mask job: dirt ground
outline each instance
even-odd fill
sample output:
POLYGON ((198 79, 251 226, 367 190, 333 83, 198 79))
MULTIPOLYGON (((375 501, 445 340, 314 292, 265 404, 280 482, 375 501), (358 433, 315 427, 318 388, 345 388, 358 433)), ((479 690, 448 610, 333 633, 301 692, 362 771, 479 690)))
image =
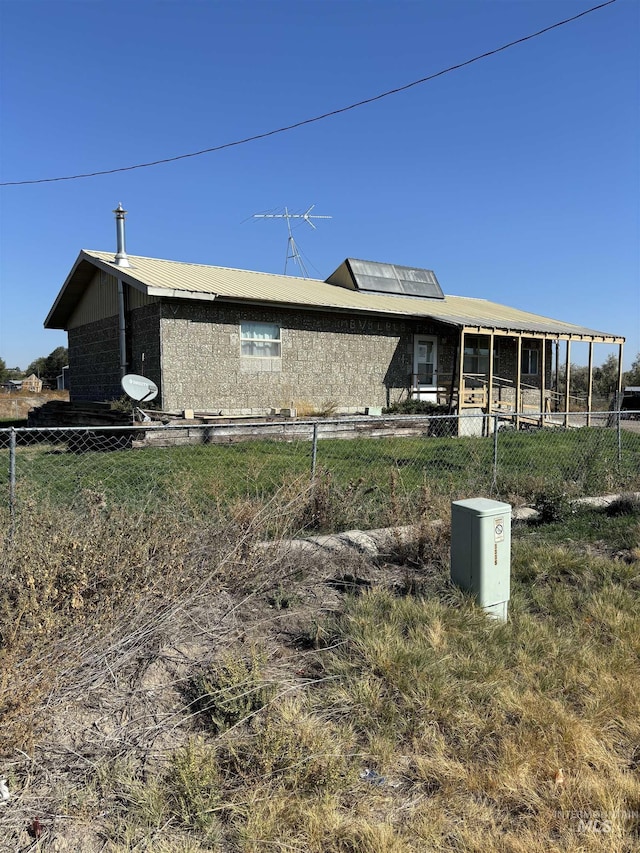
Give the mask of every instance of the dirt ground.
POLYGON ((12 392, 0 391, 0 421, 5 420, 15 420, 26 419, 28 412, 32 409, 40 407, 45 403, 51 400, 69 400, 69 391, 44 391, 37 394, 25 392, 12 392))

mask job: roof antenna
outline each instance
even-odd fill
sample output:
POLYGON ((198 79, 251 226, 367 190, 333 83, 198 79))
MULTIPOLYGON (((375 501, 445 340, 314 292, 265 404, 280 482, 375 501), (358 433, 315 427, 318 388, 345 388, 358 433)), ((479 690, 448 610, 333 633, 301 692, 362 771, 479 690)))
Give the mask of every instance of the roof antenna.
POLYGON ((117 238, 117 252, 115 256, 114 263, 121 267, 131 267, 127 255, 125 245, 125 218, 127 211, 123 209, 120 202, 117 208, 113 212, 116 216, 117 238))
POLYGON ((290 259, 297 264, 304 278, 309 278, 308 272, 305 266, 292 233, 291 219, 301 219, 306 221, 315 231, 316 227, 311 220, 314 219, 329 219, 333 216, 323 215, 312 215, 311 212, 316 205, 311 205, 304 213, 300 214, 289 213, 288 208, 284 207, 284 213, 276 214, 254 214, 252 218, 270 218, 274 219, 278 218, 287 220, 288 235, 286 260, 285 261, 284 274, 287 275, 287 267, 290 259))

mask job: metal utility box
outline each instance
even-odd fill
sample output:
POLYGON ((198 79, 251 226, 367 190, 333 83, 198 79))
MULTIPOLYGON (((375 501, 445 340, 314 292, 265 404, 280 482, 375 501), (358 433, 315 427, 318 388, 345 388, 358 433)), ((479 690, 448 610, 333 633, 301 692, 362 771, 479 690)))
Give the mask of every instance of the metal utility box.
POLYGON ((482 498, 452 502, 451 533, 451 579, 458 586, 472 593, 486 612, 506 622, 510 588, 511 517, 512 509, 509 504, 482 498))

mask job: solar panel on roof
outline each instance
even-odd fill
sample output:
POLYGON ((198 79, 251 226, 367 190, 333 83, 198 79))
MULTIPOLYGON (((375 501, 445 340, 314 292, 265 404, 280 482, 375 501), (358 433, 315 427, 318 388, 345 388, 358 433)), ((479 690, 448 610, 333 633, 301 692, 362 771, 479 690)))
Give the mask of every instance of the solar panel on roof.
POLYGON ((444 299, 444 295, 433 271, 389 264, 349 259, 349 263, 356 286, 360 290, 371 292, 388 293, 413 296, 424 298, 444 299))

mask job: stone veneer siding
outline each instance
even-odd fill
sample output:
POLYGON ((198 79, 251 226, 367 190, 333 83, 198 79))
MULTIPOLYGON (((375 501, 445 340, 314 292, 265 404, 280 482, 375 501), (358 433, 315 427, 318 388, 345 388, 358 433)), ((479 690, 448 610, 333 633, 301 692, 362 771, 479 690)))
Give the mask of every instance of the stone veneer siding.
POLYGON ((362 411, 365 406, 385 406, 406 396, 410 380, 414 329, 410 323, 401 319, 369 317, 253 306, 196 303, 190 304, 164 302, 160 332, 163 375, 163 408, 170 410, 192 409, 230 414, 262 414, 273 408, 295 407, 301 415, 330 406, 340 412, 362 411), (281 328, 281 358, 250 358, 241 356, 240 325, 242 321, 273 323, 281 328))
MULTIPOLYGON (((159 386, 158 404, 166 411, 190 409, 231 414, 264 414, 272 408, 296 408, 300 414, 332 408, 340 412, 358 412, 369 406, 385 406, 407 397, 413 368, 413 340, 416 333, 438 337, 438 370, 442 386, 449 390, 452 371, 457 385, 457 330, 434 323, 390 318, 197 302, 158 301, 127 312, 127 348, 128 372, 146 375, 159 386), (281 330, 281 357, 265 359, 240 356, 240 325, 243 320, 278 324, 281 330)), ((69 329, 70 396, 72 400, 109 400, 121 397, 117 315, 69 329)), ((496 335, 497 355, 494 368, 496 376, 515 379, 517 339, 496 335)), ((550 387, 552 371, 552 344, 547 342, 545 387, 550 387)), ((521 402, 539 405, 539 391, 525 388, 521 402)), ((524 376, 523 383, 540 388, 540 376, 524 376)), ((502 400, 513 402, 513 386, 502 389, 502 400)), ((534 342, 524 338, 523 345, 534 342)))
POLYGON ((69 356, 70 401, 103 401, 121 397, 118 334, 118 316, 106 318, 68 330, 69 356))
MULTIPOLYGON (((71 401, 106 401, 120 398, 123 394, 121 386, 118 317, 112 316, 68 330, 69 350, 69 377, 71 401)), ((158 302, 126 313, 128 372, 143 374, 159 384, 160 380, 160 360, 159 325, 160 307, 158 302)))

